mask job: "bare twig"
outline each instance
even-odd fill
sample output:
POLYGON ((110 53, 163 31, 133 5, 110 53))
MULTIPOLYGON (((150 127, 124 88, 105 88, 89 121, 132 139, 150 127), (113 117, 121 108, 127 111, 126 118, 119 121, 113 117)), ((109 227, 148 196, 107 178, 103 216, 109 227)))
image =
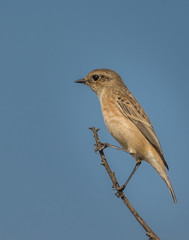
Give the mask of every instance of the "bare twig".
POLYGON ((145 230, 146 232, 146 234, 149 238, 149 240, 160 240, 159 238, 152 230, 142 218, 133 207, 123 192, 124 191, 120 191, 120 186, 115 176, 115 172, 112 172, 101 147, 102 145, 102 143, 100 141, 97 132, 101 129, 95 129, 95 127, 90 127, 92 128, 88 128, 93 132, 96 143, 96 148, 99 152, 101 157, 101 163, 105 168, 113 184, 113 186, 117 191, 116 195, 121 198, 124 203, 137 220, 145 230))

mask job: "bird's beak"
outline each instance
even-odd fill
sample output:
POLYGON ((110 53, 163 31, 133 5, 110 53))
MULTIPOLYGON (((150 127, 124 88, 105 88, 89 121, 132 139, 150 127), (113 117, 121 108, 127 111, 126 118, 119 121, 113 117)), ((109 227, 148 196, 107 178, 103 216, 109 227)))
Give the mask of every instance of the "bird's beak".
POLYGON ((80 80, 76 80, 75 83, 80 83, 85 84, 86 82, 86 80, 82 79, 78 79, 80 80))

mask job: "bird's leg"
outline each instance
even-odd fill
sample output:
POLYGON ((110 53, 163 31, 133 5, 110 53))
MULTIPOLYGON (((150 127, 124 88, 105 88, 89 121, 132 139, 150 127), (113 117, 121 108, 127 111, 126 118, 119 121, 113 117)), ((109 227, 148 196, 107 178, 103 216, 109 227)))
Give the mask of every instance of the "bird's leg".
POLYGON ((125 183, 125 184, 120 187, 117 192, 116 195, 119 196, 119 193, 123 191, 132 177, 139 166, 140 166, 141 162, 142 161, 138 160, 137 159, 136 164, 134 168, 129 177, 125 183))
POLYGON ((107 143, 100 143, 99 145, 95 144, 95 152, 103 150, 108 147, 109 147, 119 150, 124 151, 128 153, 128 150, 125 148, 118 147, 114 145, 107 143))

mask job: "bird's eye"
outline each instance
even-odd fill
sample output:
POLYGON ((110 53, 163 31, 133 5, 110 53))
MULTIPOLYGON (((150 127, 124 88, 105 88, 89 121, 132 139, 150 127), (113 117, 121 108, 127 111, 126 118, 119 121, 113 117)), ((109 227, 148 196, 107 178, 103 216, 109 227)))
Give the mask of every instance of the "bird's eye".
POLYGON ((97 81, 99 78, 99 76, 97 75, 93 75, 92 77, 94 81, 97 81))

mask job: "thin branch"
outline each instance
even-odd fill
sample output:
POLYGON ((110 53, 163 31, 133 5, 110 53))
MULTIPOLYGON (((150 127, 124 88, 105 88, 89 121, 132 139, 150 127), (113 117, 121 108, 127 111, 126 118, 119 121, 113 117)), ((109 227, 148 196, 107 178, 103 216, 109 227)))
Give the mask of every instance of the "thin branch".
POLYGON ((116 195, 121 198, 124 203, 140 224, 145 230, 146 232, 146 234, 149 238, 149 240, 160 240, 159 238, 152 230, 147 224, 133 207, 123 192, 124 191, 120 191, 120 186, 115 176, 115 172, 112 172, 101 147, 102 145, 102 143, 100 141, 97 132, 101 129, 95 129, 95 127, 90 127, 92 128, 88 128, 93 132, 96 143, 96 148, 99 152, 101 157, 101 163, 105 168, 113 184, 113 186, 117 191, 116 195))

